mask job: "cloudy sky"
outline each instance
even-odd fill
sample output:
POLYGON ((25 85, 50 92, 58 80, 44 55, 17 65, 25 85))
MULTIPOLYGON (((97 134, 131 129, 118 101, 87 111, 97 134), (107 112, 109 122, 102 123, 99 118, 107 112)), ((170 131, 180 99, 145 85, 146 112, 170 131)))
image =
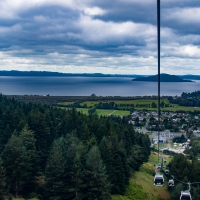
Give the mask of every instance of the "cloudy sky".
MULTIPOLYGON (((157 31, 156 4, 157 0, 56 0, 0 0, 0 68, 2 70, 19 70, 54 71, 72 73, 95 73, 118 74, 157 74, 157 31)), ((185 74, 200 74, 200 0, 161 0, 161 73, 167 73, 180 75, 185 74)))

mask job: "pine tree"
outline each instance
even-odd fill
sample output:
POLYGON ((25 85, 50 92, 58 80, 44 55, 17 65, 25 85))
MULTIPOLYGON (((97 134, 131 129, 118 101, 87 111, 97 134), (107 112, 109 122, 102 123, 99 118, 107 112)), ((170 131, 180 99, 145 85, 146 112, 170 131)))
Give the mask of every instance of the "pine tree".
POLYGON ((111 182, 113 179, 113 165, 112 161, 111 148, 111 142, 105 137, 103 137, 100 143, 99 148, 99 149, 101 153, 101 157, 106 168, 106 173, 108 177, 109 182, 111 182))
POLYGON ((2 160, 0 158, 0 199, 2 200, 6 199, 3 197, 5 197, 6 191, 6 183, 5 170, 2 164, 2 160))
POLYGON ((130 169, 128 165, 127 157, 124 146, 122 141, 119 140, 117 135, 112 135, 112 137, 110 139, 111 143, 110 148, 110 152, 112 163, 112 171, 110 176, 112 188, 111 186, 111 193, 114 194, 123 194, 125 191, 127 184, 128 186, 130 174, 130 169))
POLYGON ((99 144, 100 142, 103 137, 104 136, 108 136, 108 131, 104 124, 100 124, 96 131, 95 135, 98 142, 99 144))
POLYGON ((33 132, 29 130, 27 126, 25 126, 21 132, 20 135, 20 137, 22 141, 24 146, 25 146, 28 158, 29 168, 29 181, 31 182, 36 178, 34 177, 38 174, 39 168, 39 159, 38 154, 36 148, 36 139, 34 138, 34 134, 33 132))
POLYGON ((87 156, 85 168, 83 172, 83 180, 82 184, 83 184, 81 192, 82 192, 82 199, 85 200, 109 200, 110 198, 110 185, 108 182, 105 168, 100 157, 100 153, 98 148, 97 146, 93 146, 89 152, 87 156))
MULTIPOLYGON (((4 150, 5 145, 8 141, 12 133, 11 129, 10 128, 9 124, 7 124, 4 130, 1 131, 0 138, 0 152, 2 152, 3 148, 4 150)), ((3 121, 2 119, 2 123, 5 123, 4 119, 3 121)))
POLYGON ((67 180, 68 190, 68 195, 70 198, 71 199, 79 199, 80 197, 80 191, 82 176, 83 166, 85 162, 86 149, 78 139, 76 136, 70 136, 65 139, 67 148, 67 150, 65 154, 65 159, 66 157, 67 163, 66 170, 69 175, 69 179, 67 180))
POLYGON ((183 190, 183 184, 182 183, 178 183, 175 187, 172 193, 171 194, 170 199, 172 200, 176 200, 180 198, 181 191, 183 190))
POLYGON ((4 166, 6 170, 7 184, 9 188, 10 192, 14 192, 16 197, 18 196, 19 191, 21 191, 26 183, 28 182, 30 173, 29 171, 30 167, 30 165, 28 157, 25 146, 24 146, 22 141, 18 136, 12 135, 5 147, 2 156, 3 166, 4 166))
POLYGON ((188 170, 190 171, 192 170, 189 170, 191 165, 188 161, 186 157, 182 154, 176 154, 173 159, 169 165, 170 171, 176 178, 177 176, 177 179, 181 180, 186 176, 188 176, 188 180, 190 180, 190 177, 191 179, 189 172, 187 175, 188 170))
POLYGON ((45 175, 46 177, 46 190, 50 199, 67 199, 65 200, 72 199, 78 199, 80 195, 79 194, 80 187, 82 175, 82 171, 84 160, 85 153, 85 149, 79 141, 76 136, 68 136, 65 138, 62 137, 54 141, 49 157, 45 175))
POLYGON ((61 138, 54 141, 49 155, 48 162, 48 163, 45 174, 46 190, 49 197, 49 199, 56 200, 66 199, 65 197, 68 191, 67 190, 66 184, 65 182, 67 177, 66 176, 66 166, 67 164, 64 155, 64 140, 65 139, 61 138))
MULTIPOLYGON (((54 133, 50 134, 50 128, 49 128, 45 119, 45 114, 40 111, 39 108, 41 109, 40 107, 33 110, 34 109, 32 109, 28 117, 28 124, 30 128, 30 129, 34 131, 34 136, 36 140, 36 147, 39 153, 40 161, 40 165, 43 170, 44 170, 48 156, 49 151, 53 141, 53 134, 54 133)), ((45 109, 45 107, 42 107, 42 109, 45 109)))
POLYGON ((192 169, 189 173, 190 175, 191 180, 190 178, 191 183, 192 182, 198 182, 199 181, 200 173, 200 164, 198 160, 197 159, 193 159, 192 162, 191 170, 192 169))
POLYGON ((85 124, 83 130, 82 129, 81 141, 85 144, 87 144, 91 137, 90 131, 89 130, 87 124, 85 124))

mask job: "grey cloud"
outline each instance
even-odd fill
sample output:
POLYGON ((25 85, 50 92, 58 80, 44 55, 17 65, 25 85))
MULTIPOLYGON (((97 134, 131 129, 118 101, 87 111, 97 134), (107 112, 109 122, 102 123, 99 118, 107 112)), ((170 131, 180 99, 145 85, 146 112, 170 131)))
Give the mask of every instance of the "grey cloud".
POLYGON ((83 30, 78 25, 78 21, 81 14, 76 11, 56 6, 45 6, 37 8, 31 9, 19 14, 19 20, 11 23, 5 23, 8 31, 3 34, 0 40, 1 42, 1 49, 5 50, 7 46, 10 51, 14 46, 18 46, 22 48, 34 50, 35 54, 43 52, 52 52, 57 51, 63 53, 67 53, 71 52, 67 48, 65 52, 65 45, 78 46, 84 49, 92 50, 113 52, 118 53, 119 51, 118 47, 124 46, 121 53, 128 53, 128 49, 123 45, 145 46, 146 44, 145 40, 139 36, 122 36, 105 37, 104 43, 97 41, 91 42, 89 37, 86 41, 87 35, 84 35, 83 30), (116 47, 116 51, 114 50, 116 47))
POLYGON ((109 21, 121 22, 126 21, 133 21, 137 23, 148 23, 156 25, 156 9, 157 9, 156 5, 156 1, 148 0, 150 1, 145 1, 142 3, 138 1, 128 1, 130 2, 122 1, 112 1, 112 3, 108 3, 108 1, 104 1, 104 5, 103 3, 99 3, 99 6, 101 6, 101 8, 105 9, 108 11, 105 15, 101 16, 96 16, 96 18, 98 18, 102 20, 109 21))
MULTIPOLYGON (((87 0, 83 0, 82 3, 83 8, 75 8, 53 4, 44 4, 24 9, 18 10, 16 18, 2 18, 0 26, 0 51, 15 59, 19 57, 19 63, 21 57, 26 58, 32 63, 31 66, 41 65, 48 66, 62 66, 66 65, 75 66, 96 66, 105 68, 109 64, 110 68, 123 66, 128 69, 140 67, 142 68, 151 66, 151 68, 156 67, 156 21, 156 0, 143 1, 139 0, 123 0, 109 1, 103 0, 99 1, 87 0), (84 12, 85 7, 91 9, 95 7, 104 10, 103 14, 90 15, 84 12), (127 55, 131 61, 126 61, 127 55), (105 58, 112 58, 109 61, 105 58), (117 63, 114 62, 116 57, 117 63)), ((178 58, 182 59, 187 58, 192 58, 197 59, 199 44, 200 46, 200 28, 198 21, 186 20, 180 20, 180 16, 175 14, 181 12, 185 9, 192 9, 200 7, 200 1, 194 0, 161 0, 161 22, 162 28, 161 41, 162 59, 174 66, 168 59, 178 58)), ((163 65, 168 67, 168 64, 163 65)))

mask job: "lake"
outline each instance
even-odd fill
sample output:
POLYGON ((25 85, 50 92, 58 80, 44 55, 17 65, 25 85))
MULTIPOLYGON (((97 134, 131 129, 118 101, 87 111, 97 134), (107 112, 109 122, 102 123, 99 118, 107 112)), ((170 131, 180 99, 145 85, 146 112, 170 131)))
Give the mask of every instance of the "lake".
MULTIPOLYGON (((157 82, 134 82, 130 80, 133 78, 121 77, 34 77, 4 76, 0 76, 0 93, 7 95, 46 95, 48 94, 52 96, 89 96, 94 93, 98 96, 149 96, 158 94, 157 89, 158 91, 157 82)), ((200 81, 198 80, 194 82, 180 82, 174 83, 170 82, 161 82, 161 96, 173 96, 177 95, 180 96, 184 92, 192 92, 200 90, 200 81)))

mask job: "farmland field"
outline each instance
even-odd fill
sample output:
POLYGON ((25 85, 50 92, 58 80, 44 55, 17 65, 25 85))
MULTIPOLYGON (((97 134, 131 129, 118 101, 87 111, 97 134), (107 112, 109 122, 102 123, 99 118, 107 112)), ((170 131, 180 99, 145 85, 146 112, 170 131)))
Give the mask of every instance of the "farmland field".
POLYGON ((122 110, 115 110, 117 111, 113 113, 113 115, 118 116, 126 116, 130 115, 130 111, 122 110))
MULTIPOLYGON (((86 107, 86 109, 89 108, 96 106, 101 102, 104 104, 106 103, 108 104, 112 102, 118 107, 116 112, 113 114, 118 116, 123 115, 128 115, 129 110, 132 108, 134 108, 134 110, 146 110, 153 111, 153 110, 157 111, 157 109, 156 107, 154 108, 151 106, 153 102, 157 105, 157 99, 155 98, 148 98, 150 99, 144 98, 140 98, 142 99, 123 100, 99 100, 93 101, 95 100, 87 101, 81 101, 80 104, 81 107, 86 107), (123 110, 125 109, 128 111, 127 112, 123 110)), ((200 107, 178 106, 180 105, 168 103, 170 102, 168 100, 167 98, 161 98, 160 102, 162 102, 163 101, 166 106, 167 103, 168 107, 160 107, 161 111, 170 111, 174 112, 181 111, 191 112, 196 111, 200 111, 200 107)), ((72 101, 68 101, 70 102, 62 102, 58 103, 58 106, 68 106, 78 102, 72 101)), ((106 111, 99 111, 97 108, 97 114, 104 115, 108 115, 111 109, 110 108, 108 112, 106 111)), ((83 113, 88 112, 83 108, 79 108, 83 113)), ((105 110, 107 109, 102 109, 105 110)))
MULTIPOLYGON (((104 103, 108 103, 113 102, 118 105, 123 104, 131 105, 132 104, 136 105, 139 104, 151 104, 153 102, 157 103, 157 99, 156 98, 154 99, 149 99, 143 98, 145 99, 140 98, 142 99, 125 100, 108 100, 110 99, 106 100, 90 101, 85 101, 80 103, 80 104, 82 107, 85 103, 87 106, 88 107, 92 107, 96 105, 101 102, 104 103)), ((75 103, 75 102, 70 101, 72 102, 60 102, 59 105, 67 105, 75 103)), ((162 99, 163 102, 167 104, 168 103, 169 103, 168 99, 166 98, 162 99)))
POLYGON ((75 110, 82 112, 84 114, 88 114, 88 108, 78 108, 75 110))
MULTIPOLYGON (((128 116, 130 113, 130 111, 120 110, 112 110, 100 109, 96 109, 97 116, 98 115, 107 116, 111 114, 115 116, 128 116)), ((88 114, 88 108, 78 108, 75 110, 82 112, 84 114, 88 114)))

